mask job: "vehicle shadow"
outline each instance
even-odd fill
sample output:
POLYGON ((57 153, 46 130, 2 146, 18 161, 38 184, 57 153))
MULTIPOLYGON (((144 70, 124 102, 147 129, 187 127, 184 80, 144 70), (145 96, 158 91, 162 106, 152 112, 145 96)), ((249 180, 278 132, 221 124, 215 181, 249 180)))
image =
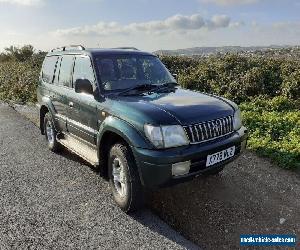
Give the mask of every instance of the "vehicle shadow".
MULTIPOLYGON (((186 249, 201 249, 197 245, 193 244, 193 243, 182 236, 168 225, 164 222, 156 215, 152 213, 152 211, 146 208, 136 212, 132 213, 128 216, 140 223, 152 231, 161 235, 181 246, 186 249)), ((96 174, 99 175, 99 170, 95 168, 83 159, 75 154, 64 148, 58 154, 69 160, 74 162, 79 163, 87 167, 96 174)), ((106 179, 102 178, 98 181, 107 181, 106 179)), ((147 193, 147 197, 151 198, 151 194, 147 193)))
POLYGON ((237 231, 230 224, 237 216, 234 208, 232 209, 224 207, 224 200, 234 200, 233 194, 228 188, 225 180, 221 176, 211 177, 204 177, 202 176, 192 181, 168 188, 161 189, 151 193, 148 205, 153 212, 177 231, 182 232, 183 236, 199 245, 205 249, 216 249, 225 244, 230 250, 237 246, 231 245, 230 241, 226 242, 226 233, 230 230, 237 231))
POLYGON ((82 165, 89 167, 91 171, 96 172, 94 173, 99 173, 99 169, 96 168, 79 156, 74 153, 73 153, 67 149, 63 147, 62 149, 58 154, 67 159, 74 162, 79 163, 82 165))
POLYGON ((149 209, 144 208, 146 209, 141 210, 130 215, 131 217, 152 231, 163 236, 179 245, 185 249, 197 250, 201 248, 195 244, 188 240, 177 231, 176 231, 163 221, 149 209))

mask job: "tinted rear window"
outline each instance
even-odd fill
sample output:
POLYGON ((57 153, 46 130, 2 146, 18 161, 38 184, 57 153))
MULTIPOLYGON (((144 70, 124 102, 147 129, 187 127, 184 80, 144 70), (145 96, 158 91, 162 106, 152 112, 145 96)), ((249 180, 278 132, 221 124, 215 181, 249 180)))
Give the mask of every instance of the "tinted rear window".
POLYGON ((53 79, 53 77, 57 60, 57 57, 55 56, 51 56, 53 57, 46 57, 43 64, 42 71, 42 77, 43 81, 47 82, 48 83, 52 83, 53 79))

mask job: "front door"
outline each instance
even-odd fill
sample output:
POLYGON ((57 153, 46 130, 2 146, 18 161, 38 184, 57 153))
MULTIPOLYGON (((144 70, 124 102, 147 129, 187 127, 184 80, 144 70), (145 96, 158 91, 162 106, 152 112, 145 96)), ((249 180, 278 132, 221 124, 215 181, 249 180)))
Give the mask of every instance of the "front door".
POLYGON ((75 63, 73 73, 73 87, 72 94, 69 98, 70 103, 69 112, 69 118, 67 122, 67 128, 70 133, 79 137, 90 143, 96 145, 96 140, 98 128, 98 115, 97 102, 93 95, 89 95, 84 93, 75 93, 74 86, 76 79, 88 79, 92 83, 94 87, 96 86, 95 81, 95 76, 91 61, 89 57, 84 55, 79 55, 75 57, 75 63))

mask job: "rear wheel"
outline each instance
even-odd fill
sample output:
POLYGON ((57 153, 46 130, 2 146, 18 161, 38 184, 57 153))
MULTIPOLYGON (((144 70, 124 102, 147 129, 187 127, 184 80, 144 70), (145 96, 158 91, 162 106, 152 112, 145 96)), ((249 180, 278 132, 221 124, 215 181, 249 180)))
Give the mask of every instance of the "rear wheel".
POLYGON ((54 126, 52 119, 52 115, 51 117, 50 113, 46 113, 45 117, 44 118, 44 127, 45 135, 48 145, 49 149, 54 152, 58 152, 60 149, 61 148, 60 145, 57 140, 57 133, 54 127, 54 126))
POLYGON ((117 204, 123 211, 128 212, 135 211, 144 206, 144 191, 140 181, 139 175, 136 166, 134 159, 130 150, 128 146, 123 143, 118 143, 113 145, 110 151, 108 162, 109 180, 110 185, 114 199, 117 204))

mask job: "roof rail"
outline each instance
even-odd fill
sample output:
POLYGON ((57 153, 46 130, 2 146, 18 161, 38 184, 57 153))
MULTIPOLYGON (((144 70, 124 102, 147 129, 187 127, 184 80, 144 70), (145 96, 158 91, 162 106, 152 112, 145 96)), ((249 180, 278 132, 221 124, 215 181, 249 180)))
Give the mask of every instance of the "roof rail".
POLYGON ((118 49, 131 50, 140 50, 134 47, 117 47, 115 48, 111 48, 114 49, 118 49))
POLYGON ((60 51, 75 50, 86 50, 84 49, 86 48, 81 45, 69 45, 67 46, 59 47, 51 50, 51 52, 60 51))

